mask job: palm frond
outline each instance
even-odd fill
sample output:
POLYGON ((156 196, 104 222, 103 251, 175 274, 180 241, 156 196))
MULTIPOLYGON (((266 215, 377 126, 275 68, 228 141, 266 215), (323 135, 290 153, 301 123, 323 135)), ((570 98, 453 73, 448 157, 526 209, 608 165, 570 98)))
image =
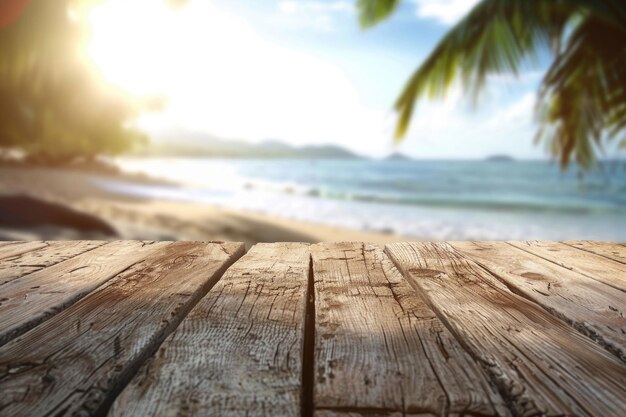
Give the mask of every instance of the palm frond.
POLYGON ((392 14, 395 9, 400 2, 400 0, 357 0, 357 9, 360 23, 363 28, 371 27, 385 19, 392 14))
MULTIPOLYGON (((564 167, 574 159, 584 168, 591 167, 606 138, 620 141, 626 127, 626 2, 620 0, 483 0, 449 31, 410 78, 395 104, 398 120, 395 135, 397 141, 405 136, 418 100, 425 97, 430 99, 443 98, 456 81, 475 99, 483 89, 489 74, 506 73, 517 74, 524 63, 536 57, 543 47, 554 52, 555 59, 542 83, 537 109, 537 118, 541 125, 536 139, 543 142, 564 167)), ((361 19, 371 25, 389 15, 398 4, 394 1, 359 0, 361 19)))
POLYGON ((553 143, 552 150, 553 156, 558 157, 563 168, 574 159, 584 169, 590 168, 596 161, 598 153, 603 151, 607 141, 618 140, 620 135, 624 136, 624 129, 626 125, 626 44, 623 40, 626 33, 594 16, 589 16, 573 30, 562 53, 558 54, 543 80, 539 95, 537 115, 541 126, 537 134, 537 140, 548 144, 553 143))
POLYGON ((518 73, 525 59, 535 56, 542 47, 550 48, 559 43, 563 29, 572 11, 565 11, 561 1, 532 2, 521 0, 483 0, 443 38, 428 57, 416 71, 406 85, 395 106, 399 114, 399 120, 396 131, 396 138, 401 139, 406 133, 414 107, 412 103, 422 97, 437 98, 444 97, 454 82, 459 81, 474 99, 482 90, 488 75, 496 73, 518 73))

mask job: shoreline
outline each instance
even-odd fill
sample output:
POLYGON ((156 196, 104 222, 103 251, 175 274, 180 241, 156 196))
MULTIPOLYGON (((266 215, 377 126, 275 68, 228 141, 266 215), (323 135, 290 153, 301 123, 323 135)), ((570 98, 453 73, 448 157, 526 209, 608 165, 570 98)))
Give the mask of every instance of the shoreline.
MULTIPOLYGON (((1 165, 0 170, 0 195, 25 195, 64 206, 93 216, 106 222, 117 231, 116 239, 174 240, 209 240, 240 241, 250 245, 259 242, 296 241, 313 243, 323 241, 364 241, 380 244, 396 241, 416 240, 398 235, 372 231, 362 231, 330 226, 312 222, 288 219, 268 214, 239 209, 219 207, 206 203, 183 202, 129 195, 98 187, 95 183, 99 179, 113 179, 130 183, 173 186, 173 182, 120 172, 111 174, 81 169, 46 168, 29 166, 1 165)), ((0 229, 0 237, 17 240, 94 239, 100 236, 50 226, 16 230, 0 229)))

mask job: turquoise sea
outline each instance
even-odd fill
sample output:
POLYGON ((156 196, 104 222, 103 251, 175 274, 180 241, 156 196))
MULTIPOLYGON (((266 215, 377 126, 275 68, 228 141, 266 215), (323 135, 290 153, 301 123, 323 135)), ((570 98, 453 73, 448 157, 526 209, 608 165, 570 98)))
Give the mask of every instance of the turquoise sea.
POLYGON ((234 160, 165 158, 161 159, 137 159, 119 159, 120 166, 125 170, 168 179, 181 183, 183 187, 147 186, 116 182, 100 183, 104 187, 112 187, 118 191, 145 196, 206 203, 261 212, 284 217, 364 230, 391 232, 428 239, 577 239, 626 240, 626 166, 624 162, 604 163, 599 169, 580 177, 575 168, 563 173, 556 164, 545 161, 400 161, 378 160, 234 160))

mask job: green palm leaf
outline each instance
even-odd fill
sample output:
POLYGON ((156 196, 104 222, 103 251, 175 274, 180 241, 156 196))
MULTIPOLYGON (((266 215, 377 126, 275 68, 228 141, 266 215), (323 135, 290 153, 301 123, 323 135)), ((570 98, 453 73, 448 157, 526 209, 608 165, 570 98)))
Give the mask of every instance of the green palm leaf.
MULTIPOLYGON (((459 82, 474 99, 483 89, 488 75, 499 73, 518 73, 524 63, 533 59, 543 47, 553 51, 555 59, 542 82, 537 108, 537 117, 540 123, 537 140, 543 142, 564 168, 574 159, 584 168, 592 167, 606 140, 619 140, 622 147, 626 141, 623 137, 626 123, 626 4, 623 0, 483 0, 446 34, 409 80, 395 104, 398 120, 395 136, 398 141, 406 135, 417 101, 424 97, 432 99, 444 97, 454 82, 459 82)), ((370 26, 384 19, 396 8, 398 1, 359 0, 360 22, 365 26, 370 26)))
POLYGON ((357 9, 361 26, 365 28, 375 25, 389 16, 395 9, 400 2, 400 0, 379 0, 375 1, 369 0, 357 0, 357 9))

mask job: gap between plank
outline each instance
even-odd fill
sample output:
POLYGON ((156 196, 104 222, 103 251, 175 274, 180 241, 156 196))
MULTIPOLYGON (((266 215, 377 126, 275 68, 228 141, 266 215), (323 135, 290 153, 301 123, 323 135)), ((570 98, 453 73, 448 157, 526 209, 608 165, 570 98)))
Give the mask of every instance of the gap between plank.
POLYGON ((92 417, 106 417, 119 394, 125 389, 139 371, 146 361, 150 360, 157 351, 163 342, 170 334, 174 332, 191 311, 208 293, 222 278, 226 271, 247 252, 245 245, 242 245, 239 250, 231 255, 230 259, 223 264, 214 274, 218 277, 212 285, 208 285, 199 291, 197 295, 190 297, 190 301, 184 309, 170 320, 168 324, 159 340, 155 340, 153 345, 131 366, 125 369, 121 375, 119 383, 112 389, 106 393, 106 397, 98 409, 92 415, 92 417))
POLYGON ((618 260, 619 259, 612 258, 603 254, 581 247, 570 244, 564 241, 562 241, 558 242, 569 247, 577 249, 594 255, 600 256, 611 261, 616 262, 623 264, 626 264, 626 262, 618 260))
MULTIPOLYGON (((77 253, 72 255, 65 259, 61 259, 46 266, 27 273, 21 276, 2 282, 0 282, 0 286, 7 284, 17 279, 21 279, 26 277, 39 271, 41 271, 66 261, 73 259, 73 258, 112 243, 114 241, 105 241, 97 246, 92 247, 87 249, 82 252, 77 253)), ((27 252, 16 256, 18 257, 29 254, 31 252, 27 252)), ((46 248, 39 248, 41 249, 33 250, 32 252, 45 249, 46 248)))
MULTIPOLYGON (((45 314, 38 318, 30 320, 19 327, 7 333, 2 337, 0 337, 0 347, 19 337, 75 304, 90 294, 99 290, 110 284, 111 280, 143 261, 143 258, 125 268, 117 273, 111 275, 99 285, 90 291, 83 293, 79 293, 63 302, 44 312, 45 314)), ((71 260, 74 256, 58 263, 28 274, 18 279, 30 276, 36 273, 40 273, 46 269, 59 264, 71 260)), ((81 253, 75 256, 77 257, 95 249, 101 248, 117 241, 112 241, 104 244, 81 253)))
POLYGON ((525 294, 525 293, 509 283, 497 273, 491 270, 485 265, 468 255, 464 254, 462 255, 470 259, 486 272, 495 278, 508 288, 508 290, 541 308, 556 318, 562 321, 583 335, 594 341, 605 349, 610 353, 623 362, 626 363, 626 359, 617 348, 604 340, 601 334, 599 334, 592 329, 587 327, 583 324, 577 322, 571 319, 562 313, 553 308, 537 303, 530 297, 525 294))
POLYGON ((35 245, 39 244, 44 246, 33 247, 35 248, 24 249, 21 251, 19 250, 15 253, 7 255, 5 254, 0 254, 0 259, 4 260, 18 256, 44 248, 49 247, 49 241, 12 241, 2 246, 3 248, 7 247, 9 248, 17 246, 19 249, 19 246, 35 245))
POLYGON ((430 308, 443 324, 450 332, 456 340, 465 351, 474 361, 480 365, 488 379, 489 383, 495 388, 502 398, 506 407, 513 416, 518 416, 519 412, 515 406, 512 396, 507 387, 498 382, 497 374, 495 375, 492 368, 481 360, 481 358, 472 351, 463 339, 459 336, 455 330, 450 324, 444 314, 442 314, 437 306, 432 303, 422 290, 410 277, 410 276, 391 254, 388 250, 386 244, 384 248, 384 253, 392 263, 418 295, 430 308))
MULTIPOLYGON (((611 283, 588 274, 582 271, 568 267, 554 260, 537 254, 533 252, 517 246, 505 241, 505 243, 517 249, 538 257, 554 264, 565 269, 576 272, 600 283, 606 285, 623 292, 626 292, 624 289, 611 284, 611 283)), ((601 255, 594 254, 593 254, 597 256, 601 255)), ((615 262, 614 260, 611 261, 615 262)))
POLYGON ((312 254, 309 254, 309 264, 305 311, 303 343, 302 371, 301 392, 301 417, 314 417, 314 375, 315 347, 315 302, 314 279, 312 254))

